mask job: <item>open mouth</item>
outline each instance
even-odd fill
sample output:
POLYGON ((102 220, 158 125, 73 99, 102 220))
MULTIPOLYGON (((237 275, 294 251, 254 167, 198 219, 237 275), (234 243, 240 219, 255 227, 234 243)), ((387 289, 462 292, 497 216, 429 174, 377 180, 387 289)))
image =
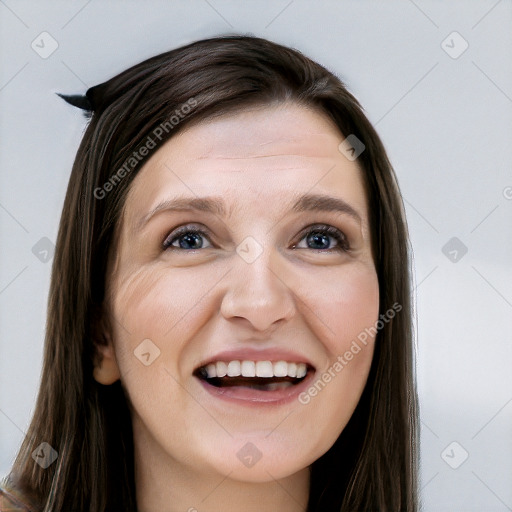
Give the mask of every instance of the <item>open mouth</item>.
POLYGON ((210 363, 195 370, 194 375, 203 381, 214 387, 231 389, 242 388, 268 392, 287 389, 297 385, 304 380, 310 371, 315 370, 307 364, 283 361, 219 361, 210 363))

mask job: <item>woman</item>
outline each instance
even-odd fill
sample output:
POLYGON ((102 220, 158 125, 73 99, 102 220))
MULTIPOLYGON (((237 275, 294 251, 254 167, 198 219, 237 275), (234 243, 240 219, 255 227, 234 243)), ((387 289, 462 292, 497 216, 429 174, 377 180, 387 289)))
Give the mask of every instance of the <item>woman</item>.
POLYGON ((295 51, 257 37, 233 36, 202 40, 151 58, 88 90, 84 97, 64 97, 91 117, 75 160, 65 200, 53 264, 42 380, 33 419, 9 476, 3 481, 4 502, 35 511, 302 511, 417 511, 417 404, 412 343, 409 256, 406 222, 398 185, 382 144, 358 103, 334 74, 295 51))

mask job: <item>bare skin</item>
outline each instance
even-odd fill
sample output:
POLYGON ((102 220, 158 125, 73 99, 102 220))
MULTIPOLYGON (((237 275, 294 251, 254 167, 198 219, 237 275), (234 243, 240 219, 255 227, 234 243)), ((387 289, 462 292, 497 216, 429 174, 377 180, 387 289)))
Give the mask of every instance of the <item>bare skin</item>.
POLYGON ((377 322, 379 298, 378 281, 372 257, 367 204, 360 167, 340 153, 338 146, 344 137, 326 116, 291 103, 246 111, 189 127, 162 146, 146 163, 133 182, 126 201, 119 241, 108 275, 110 328, 106 333, 110 345, 100 348, 103 358, 94 373, 96 380, 108 385, 120 378, 131 405, 134 434, 137 501, 139 512, 226 512, 305 511, 309 495, 309 466, 331 447, 352 415, 366 383, 374 349, 373 338, 340 369, 332 369, 360 333, 377 322), (227 402, 209 394, 193 372, 205 360, 223 351, 242 348, 259 350, 271 348, 294 350, 313 364, 315 381, 327 372, 331 375, 328 384, 307 400, 295 400, 279 405, 251 405, 227 402), (179 196, 192 198, 214 196, 225 202, 226 215, 196 210, 182 211, 159 210, 145 224, 143 220, 158 203, 179 196), (337 211, 293 211, 292 204, 303 194, 320 194, 344 200, 356 214, 337 211), (333 235, 325 234, 325 246, 315 245, 309 234, 317 224, 333 226, 343 233, 349 245, 348 251, 333 235), (262 457, 249 468, 236 454, 250 441, 262 457), (197 247, 182 236, 172 239, 178 226, 188 226, 205 232, 196 236, 197 247), (145 366, 135 354, 143 339, 151 356, 151 363, 145 366), (262 253, 250 264, 237 251, 237 247, 262 253), (170 249, 161 247, 165 240, 172 243, 170 249))

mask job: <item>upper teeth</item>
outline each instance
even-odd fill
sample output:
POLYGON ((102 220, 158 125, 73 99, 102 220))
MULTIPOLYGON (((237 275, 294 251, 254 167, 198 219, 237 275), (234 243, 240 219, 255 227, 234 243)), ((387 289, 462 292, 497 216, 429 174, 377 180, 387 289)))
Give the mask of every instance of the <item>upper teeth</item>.
POLYGON ((305 376, 307 372, 307 368, 305 363, 298 363, 282 361, 275 362, 267 361, 253 361, 243 360, 245 361, 233 360, 235 361, 224 362, 220 361, 206 365, 207 378, 224 377, 224 376, 235 377, 239 376, 248 377, 263 377, 267 378, 278 377, 292 377, 301 378, 305 376))

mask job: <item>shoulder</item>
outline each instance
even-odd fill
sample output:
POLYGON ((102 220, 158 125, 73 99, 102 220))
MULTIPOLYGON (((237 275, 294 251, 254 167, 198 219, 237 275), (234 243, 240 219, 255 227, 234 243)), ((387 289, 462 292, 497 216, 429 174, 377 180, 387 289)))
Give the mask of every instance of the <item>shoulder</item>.
POLYGON ((0 480, 0 512, 36 512, 35 508, 30 505, 28 500, 19 489, 18 490, 8 476, 0 480))

